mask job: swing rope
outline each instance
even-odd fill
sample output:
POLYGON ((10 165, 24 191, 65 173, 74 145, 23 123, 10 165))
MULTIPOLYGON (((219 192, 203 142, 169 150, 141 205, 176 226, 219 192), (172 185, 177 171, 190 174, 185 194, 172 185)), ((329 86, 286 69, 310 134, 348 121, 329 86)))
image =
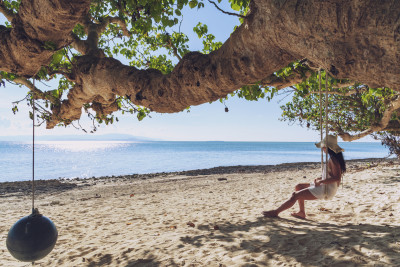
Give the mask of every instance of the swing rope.
MULTIPOLYGON (((328 177, 328 147, 326 146, 328 139, 328 132, 329 134, 328 125, 328 74, 326 70, 325 72, 325 125, 325 145, 326 149, 325 154, 325 164, 324 166, 323 148, 321 147, 321 176, 323 179, 324 170, 325 172, 325 179, 329 178, 328 177)), ((320 132, 321 144, 323 141, 323 127, 322 110, 323 112, 322 103, 323 102, 322 95, 322 75, 321 70, 320 68, 318 72, 319 80, 319 106, 320 112, 319 116, 320 122, 320 132)), ((324 188, 325 193, 325 197, 327 194, 327 188, 326 184, 324 188)))
MULTIPOLYGON (((325 71, 325 111, 325 136, 326 144, 328 141, 328 132, 329 134, 328 125, 328 73, 329 72, 325 71)), ((326 164, 325 166, 325 170, 326 180, 328 177, 328 148, 326 145, 325 160, 326 164)), ((325 192, 327 187, 325 185, 325 192)), ((327 193, 326 191, 325 193, 327 193)))
MULTIPOLYGON (((319 115, 320 123, 320 140, 322 144, 323 139, 323 135, 322 118, 322 98, 321 83, 321 78, 322 74, 321 73, 321 69, 318 70, 319 80, 319 103, 320 117, 319 115)), ((321 177, 322 179, 323 167, 324 169, 323 161, 324 163, 323 154, 323 150, 321 147, 321 177)))
POLYGON ((33 111, 32 114, 33 128, 32 133, 32 214, 35 214, 34 202, 35 196, 35 183, 34 185, 35 178, 34 176, 35 172, 35 100, 34 96, 35 84, 35 79, 33 79, 33 87, 34 87, 32 91, 32 107, 33 111))

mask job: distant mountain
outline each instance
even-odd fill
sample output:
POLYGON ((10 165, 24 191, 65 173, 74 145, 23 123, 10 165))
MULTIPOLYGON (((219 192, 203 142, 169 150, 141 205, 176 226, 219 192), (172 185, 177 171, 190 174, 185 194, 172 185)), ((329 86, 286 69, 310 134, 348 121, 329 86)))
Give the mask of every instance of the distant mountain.
MULTIPOLYGON (((34 140, 41 141, 161 141, 163 140, 144 137, 130 135, 128 134, 107 134, 101 135, 88 134, 84 135, 57 135, 51 136, 53 135, 36 136, 34 140)), ((32 136, 27 135, 19 136, 0 136, 0 141, 32 141, 32 136)))

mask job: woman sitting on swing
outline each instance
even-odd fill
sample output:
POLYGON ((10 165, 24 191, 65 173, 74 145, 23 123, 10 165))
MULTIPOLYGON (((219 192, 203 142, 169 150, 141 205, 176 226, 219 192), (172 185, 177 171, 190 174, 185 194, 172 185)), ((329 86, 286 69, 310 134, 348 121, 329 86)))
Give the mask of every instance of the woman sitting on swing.
POLYGON ((279 213, 290 208, 298 201, 299 205, 299 211, 291 214, 293 217, 305 219, 306 217, 304 201, 307 200, 326 199, 324 200, 332 199, 336 193, 341 180, 342 176, 346 170, 346 166, 342 152, 344 151, 337 143, 337 137, 332 135, 328 135, 327 142, 325 137, 321 142, 314 144, 319 148, 323 148, 324 152, 328 149, 329 158, 328 165, 328 178, 325 174, 325 168, 323 168, 322 178, 315 179, 314 183, 304 183, 296 185, 295 190, 290 199, 285 202, 277 209, 263 212, 262 214, 266 217, 278 217, 279 213))

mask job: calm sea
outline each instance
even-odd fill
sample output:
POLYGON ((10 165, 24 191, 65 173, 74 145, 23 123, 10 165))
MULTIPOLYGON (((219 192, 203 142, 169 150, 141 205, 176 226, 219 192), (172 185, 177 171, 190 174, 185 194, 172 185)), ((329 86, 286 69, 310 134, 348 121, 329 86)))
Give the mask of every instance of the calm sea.
MULTIPOLYGON (((140 142, 106 141, 43 141, 35 144, 35 179, 44 179, 71 178, 78 177, 83 178, 105 176, 179 171, 209 168, 221 166, 252 165, 267 165, 294 162, 320 162, 320 150, 316 148, 312 142, 140 142)), ((0 141, 0 182, 30 180, 32 171, 32 145, 28 143, 0 141)), ((366 143, 354 142, 352 143, 339 143, 346 150, 344 159, 379 158, 386 157, 389 151, 378 143, 366 143)))

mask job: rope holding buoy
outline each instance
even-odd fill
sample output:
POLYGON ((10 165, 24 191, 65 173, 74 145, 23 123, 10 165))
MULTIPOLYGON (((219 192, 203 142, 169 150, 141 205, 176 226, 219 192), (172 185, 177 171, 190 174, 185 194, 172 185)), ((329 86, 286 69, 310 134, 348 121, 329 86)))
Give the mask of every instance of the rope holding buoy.
MULTIPOLYGON (((32 118, 33 122, 32 151, 32 213, 29 215, 22 218, 15 223, 8 232, 6 243, 7 248, 11 255, 18 260, 26 262, 34 262, 43 258, 51 252, 55 245, 58 237, 58 232, 53 222, 48 218, 39 213, 38 209, 34 206, 35 192, 34 176, 35 156, 35 109, 34 88, 32 91, 32 102, 33 114, 32 118)), ((34 80, 33 82, 33 88, 34 86, 34 80)))

